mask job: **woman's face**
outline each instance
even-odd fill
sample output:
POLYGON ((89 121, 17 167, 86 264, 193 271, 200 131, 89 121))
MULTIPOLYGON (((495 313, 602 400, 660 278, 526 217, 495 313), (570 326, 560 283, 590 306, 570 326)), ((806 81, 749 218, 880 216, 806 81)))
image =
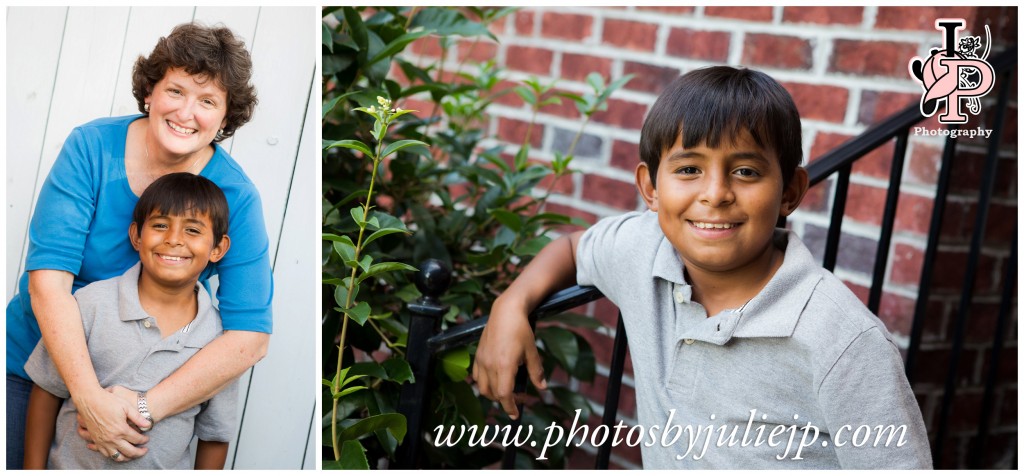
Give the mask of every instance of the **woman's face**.
POLYGON ((149 107, 150 120, 149 125, 157 146, 165 153, 177 158, 187 157, 203 149, 212 143, 218 132, 226 124, 227 102, 227 92, 212 79, 201 75, 190 75, 180 68, 170 68, 155 86, 152 92, 145 100, 149 107))

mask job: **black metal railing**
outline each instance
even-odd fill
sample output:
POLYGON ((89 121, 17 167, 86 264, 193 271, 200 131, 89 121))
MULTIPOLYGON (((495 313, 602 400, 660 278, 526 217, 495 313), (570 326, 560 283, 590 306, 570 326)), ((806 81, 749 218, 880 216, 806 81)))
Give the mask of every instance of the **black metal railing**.
MULTIPOLYGON (((831 271, 836 266, 853 162, 895 139, 895 147, 868 298, 868 309, 877 314, 880 304, 897 208, 910 128, 924 120, 916 104, 893 115, 810 163, 807 167, 811 186, 817 185, 836 174, 831 216, 823 257, 823 266, 831 271)), ((414 317, 410 330, 408 356, 417 381, 403 389, 399 411, 408 417, 408 436, 400 448, 396 467, 416 468, 419 446, 423 441, 421 423, 424 402, 430 383, 427 379, 436 353, 478 340, 489 318, 485 317, 454 326, 439 334, 435 330, 445 310, 438 299, 447 287, 418 284, 424 298, 409 307, 414 317)), ((1016 46, 991 59, 990 63, 998 76, 999 91, 978 202, 965 279, 956 318, 952 349, 932 452, 938 468, 949 428, 950 412, 956 391, 957 374, 974 291, 975 273, 971 272, 978 264, 995 179, 1000 139, 1005 124, 1011 78, 1017 63, 1016 46)), ((956 153, 957 138, 949 135, 944 146, 912 325, 906 363, 907 378, 913 383, 919 354, 947 196, 949 192, 952 161, 956 153)), ((1011 320, 1016 272, 1016 238, 1014 238, 1002 289, 1002 297, 992 344, 978 431, 969 455, 970 466, 979 467, 988 436, 996 382, 1007 328, 1011 320)), ((602 421, 608 428, 615 424, 627 345, 626 335, 620 312, 618 319, 602 421)), ((530 315, 531 326, 543 316, 561 313, 603 297, 597 288, 574 286, 555 293, 530 315)), ((612 439, 597 450, 596 469, 608 468, 612 439)), ((513 468, 517 448, 506 448, 502 468, 513 468)), ((521 392, 526 389, 527 373, 521 366, 514 391, 521 392)), ((420 267, 439 273, 436 263, 420 267)))

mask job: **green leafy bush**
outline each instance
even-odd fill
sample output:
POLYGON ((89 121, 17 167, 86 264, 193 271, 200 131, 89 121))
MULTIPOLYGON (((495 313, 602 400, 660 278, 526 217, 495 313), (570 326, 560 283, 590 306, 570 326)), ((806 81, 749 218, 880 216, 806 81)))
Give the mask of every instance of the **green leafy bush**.
MULTIPOLYGON (((583 221, 543 210, 555 182, 571 174, 572 149, 547 161, 530 161, 530 134, 517 149, 508 150, 486 135, 487 107, 504 94, 517 94, 535 113, 546 105, 572 100, 587 120, 628 77, 608 84, 596 73, 588 77, 591 93, 581 95, 559 92, 533 78, 501 89, 506 74, 492 63, 460 63, 455 71, 444 71, 444 64, 416 65, 402 58, 402 53, 413 40, 436 41, 446 50, 457 41, 472 45, 484 38, 495 39, 487 27, 513 10, 469 8, 332 7, 323 9, 323 337, 325 468, 370 467, 382 459, 393 460, 399 441, 421 435, 406 435, 405 417, 396 412, 400 385, 413 379, 404 355, 409 333, 406 304, 420 297, 407 271, 429 257, 444 261, 453 272, 453 284, 441 300, 449 307, 441 327, 487 314, 494 300, 559 228, 588 225, 583 221), (411 112, 401 108, 413 97, 431 109, 411 112)), ((476 395, 467 379, 475 344, 440 354, 425 429, 509 421, 488 401, 476 395)), ((597 321, 579 316, 559 316, 540 326, 537 333, 547 374, 558 368, 576 379, 591 381, 595 371, 594 354, 587 341, 567 327, 597 327, 597 321)), ((524 417, 538 439, 546 425, 572 417, 568 409, 582 408, 589 413, 585 398, 567 388, 555 386, 544 398, 535 394, 524 417)), ((427 446, 423 466, 479 468, 498 462, 501 448, 462 445, 451 448, 427 446)), ((559 451, 544 461, 518 457, 519 464, 563 466, 565 454, 559 451)))

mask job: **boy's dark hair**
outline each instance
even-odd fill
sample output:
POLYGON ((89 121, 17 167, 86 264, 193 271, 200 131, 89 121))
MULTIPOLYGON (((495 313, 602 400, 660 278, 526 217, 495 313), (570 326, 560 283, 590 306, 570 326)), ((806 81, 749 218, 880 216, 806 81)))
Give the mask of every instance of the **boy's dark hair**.
POLYGON ((217 142, 232 136, 235 130, 250 120, 257 102, 256 91, 250 82, 252 74, 251 57, 242 40, 235 37, 231 30, 225 27, 208 27, 195 23, 185 23, 175 27, 167 37, 160 38, 149 57, 139 56, 133 68, 132 91, 138 103, 139 111, 148 114, 145 110, 145 98, 152 93, 155 86, 171 68, 183 68, 188 75, 201 75, 216 81, 227 93, 226 124, 213 140, 217 142))
POLYGON ((704 143, 711 148, 717 148, 722 141, 733 140, 747 129, 758 146, 773 152, 779 157, 784 184, 788 184, 802 158, 801 124, 798 111, 789 93, 776 81, 764 73, 749 69, 724 66, 713 66, 692 71, 675 80, 656 100, 642 127, 640 143, 640 158, 647 165, 652 183, 656 185, 656 174, 662 154, 672 146, 681 133, 683 147, 692 148, 704 143))
POLYGON ((204 177, 185 172, 166 174, 153 182, 142 194, 133 211, 133 221, 139 234, 147 217, 157 211, 166 215, 205 214, 211 222, 214 241, 214 247, 218 245, 228 229, 229 210, 227 201, 223 192, 216 184, 204 177))

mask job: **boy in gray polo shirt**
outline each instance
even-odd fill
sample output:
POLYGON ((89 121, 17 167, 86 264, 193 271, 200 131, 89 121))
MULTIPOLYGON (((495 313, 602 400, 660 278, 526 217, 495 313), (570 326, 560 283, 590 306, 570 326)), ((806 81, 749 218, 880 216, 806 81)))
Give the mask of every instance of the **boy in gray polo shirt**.
MULTIPOLYGON (((118 386, 146 391, 164 379, 222 332, 219 314, 205 288, 196 282, 208 263, 219 261, 231 246, 227 231, 228 204, 221 190, 209 179, 187 173, 168 174, 153 182, 139 198, 128 232, 141 261, 117 278, 94 282, 74 293, 81 311, 90 356, 102 387, 118 386)), ((24 367, 35 384, 30 399, 26 432, 25 469, 192 469, 189 445, 193 436, 199 437, 195 469, 223 469, 228 446, 236 427, 237 380, 206 402, 158 422, 149 432, 148 453, 137 459, 127 460, 117 452, 109 457, 88 449, 84 440, 77 435, 77 410, 41 340, 24 367)))
POLYGON ((795 210, 809 186, 806 171, 798 166, 802 156, 800 118, 790 95, 763 72, 727 67, 710 67, 691 72, 678 79, 657 99, 642 128, 636 184, 649 210, 604 219, 591 228, 555 240, 544 249, 495 303, 480 342, 473 373, 482 394, 498 401, 513 418, 518 417, 511 388, 518 365, 525 362, 535 387, 546 388, 542 367, 526 316, 547 294, 575 283, 597 286, 622 311, 634 364, 640 437, 628 440, 623 430, 619 444, 641 445, 644 468, 771 468, 776 469, 931 468, 930 449, 921 414, 904 374, 900 352, 882 323, 831 273, 817 265, 798 237, 774 224, 795 210))

